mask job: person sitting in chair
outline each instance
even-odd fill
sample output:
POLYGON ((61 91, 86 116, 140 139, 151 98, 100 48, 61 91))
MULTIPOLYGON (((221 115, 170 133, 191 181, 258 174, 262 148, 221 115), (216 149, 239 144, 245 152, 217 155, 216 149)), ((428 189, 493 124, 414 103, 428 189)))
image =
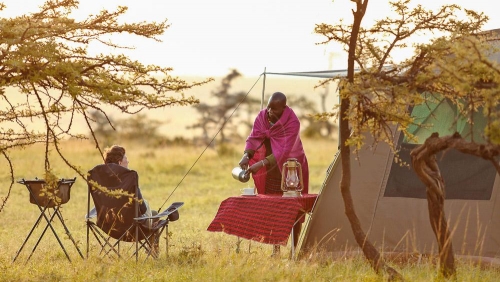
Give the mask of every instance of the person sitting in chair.
MULTIPOLYGON (((90 180, 107 189, 111 195, 107 192, 99 189, 92 189, 91 193, 95 206, 98 211, 97 218, 97 224, 102 230, 106 231, 108 235, 114 238, 122 238, 123 240, 130 241, 134 240, 135 234, 129 231, 134 222, 134 218, 144 216, 150 217, 156 215, 156 211, 151 210, 148 201, 143 197, 138 183, 139 182, 137 172, 128 168, 129 162, 127 157, 125 148, 116 144, 106 149, 103 156, 104 164, 94 167, 89 173, 90 180), (127 193, 132 197, 136 197, 136 201, 130 201, 129 197, 117 196, 111 194, 117 191, 127 193), (136 204, 139 204, 136 212, 136 204)), ((144 219, 141 224, 145 230, 152 230, 155 222, 151 219, 144 219)), ((151 237, 153 244, 153 256, 157 255, 157 234, 152 233, 151 237)))
MULTIPOLYGON (((124 147, 118 145, 114 145, 105 150, 104 156, 104 160, 105 164, 117 164, 123 167, 128 169, 128 165, 129 163, 128 159, 126 155, 126 151, 124 147)), ((138 188, 138 199, 142 201, 140 205, 140 215, 149 217, 153 215, 157 214, 157 212, 152 210, 151 209, 147 200, 143 198, 140 188, 138 188)), ((145 221, 150 229, 153 223, 152 220, 145 221)))

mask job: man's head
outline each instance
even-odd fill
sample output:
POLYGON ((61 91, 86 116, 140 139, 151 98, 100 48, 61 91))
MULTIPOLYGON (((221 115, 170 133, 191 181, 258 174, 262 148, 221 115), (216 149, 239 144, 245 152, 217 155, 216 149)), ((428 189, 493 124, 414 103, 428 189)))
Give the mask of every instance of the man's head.
POLYGON ((274 92, 269 99, 267 106, 267 113, 269 120, 273 123, 277 122, 283 113, 283 112, 286 107, 286 95, 280 92, 274 92))
POLYGON ((125 148, 122 147, 117 145, 114 145, 107 149, 106 148, 104 155, 105 163, 115 163, 127 168, 128 166, 128 160, 125 153, 125 148))

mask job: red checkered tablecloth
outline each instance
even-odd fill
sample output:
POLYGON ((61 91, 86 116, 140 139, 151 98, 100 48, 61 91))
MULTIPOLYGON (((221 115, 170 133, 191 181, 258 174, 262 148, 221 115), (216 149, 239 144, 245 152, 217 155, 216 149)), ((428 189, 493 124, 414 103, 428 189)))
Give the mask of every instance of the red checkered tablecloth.
POLYGON ((222 232, 244 238, 264 243, 276 245, 286 245, 293 226, 297 220, 299 220, 304 213, 310 212, 318 195, 316 194, 306 194, 301 197, 287 197, 268 195, 246 196, 230 197, 222 202, 216 215, 207 230, 215 232, 222 232))

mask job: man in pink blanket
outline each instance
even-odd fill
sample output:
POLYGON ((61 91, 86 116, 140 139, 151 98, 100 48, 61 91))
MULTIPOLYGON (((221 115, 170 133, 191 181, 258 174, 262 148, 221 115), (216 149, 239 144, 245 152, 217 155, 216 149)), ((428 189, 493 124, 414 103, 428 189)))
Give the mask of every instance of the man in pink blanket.
MULTIPOLYGON (((295 158, 300 163, 302 168, 303 182, 302 193, 308 193, 309 177, 308 162, 302 144, 300 137, 300 122, 293 110, 286 105, 286 96, 280 92, 275 92, 270 98, 266 109, 260 111, 254 122, 252 130, 246 141, 246 147, 242 158, 239 164, 242 169, 246 169, 247 173, 251 173, 256 187, 259 194, 282 194, 281 185, 282 176, 281 173, 283 165, 288 158, 295 158)), ((299 222, 294 229, 294 238, 297 239, 300 232, 301 225, 299 222)))

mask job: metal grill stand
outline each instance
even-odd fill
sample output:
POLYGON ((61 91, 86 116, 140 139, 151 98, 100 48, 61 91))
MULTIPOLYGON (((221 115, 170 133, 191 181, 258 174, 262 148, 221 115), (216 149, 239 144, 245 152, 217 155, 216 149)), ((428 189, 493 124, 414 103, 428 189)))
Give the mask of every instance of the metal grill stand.
POLYGON ((40 211, 40 214, 37 219, 20 248, 13 259, 13 262, 15 262, 36 228, 39 225, 43 218, 47 223, 26 261, 27 263, 37 248, 41 240, 45 234, 48 228, 50 228, 67 258, 71 263, 71 260, 66 250, 52 224, 55 218, 59 219, 68 237, 72 242, 82 259, 84 258, 75 241, 65 223, 59 207, 69 201, 70 197, 70 190, 76 179, 76 177, 72 179, 60 179, 56 188, 52 190, 44 185, 46 184, 45 180, 35 178, 34 180, 27 180, 23 179, 17 182, 24 185, 25 185, 30 194, 30 203, 36 205, 40 211), (53 209, 53 213, 50 215, 50 209, 53 209))

